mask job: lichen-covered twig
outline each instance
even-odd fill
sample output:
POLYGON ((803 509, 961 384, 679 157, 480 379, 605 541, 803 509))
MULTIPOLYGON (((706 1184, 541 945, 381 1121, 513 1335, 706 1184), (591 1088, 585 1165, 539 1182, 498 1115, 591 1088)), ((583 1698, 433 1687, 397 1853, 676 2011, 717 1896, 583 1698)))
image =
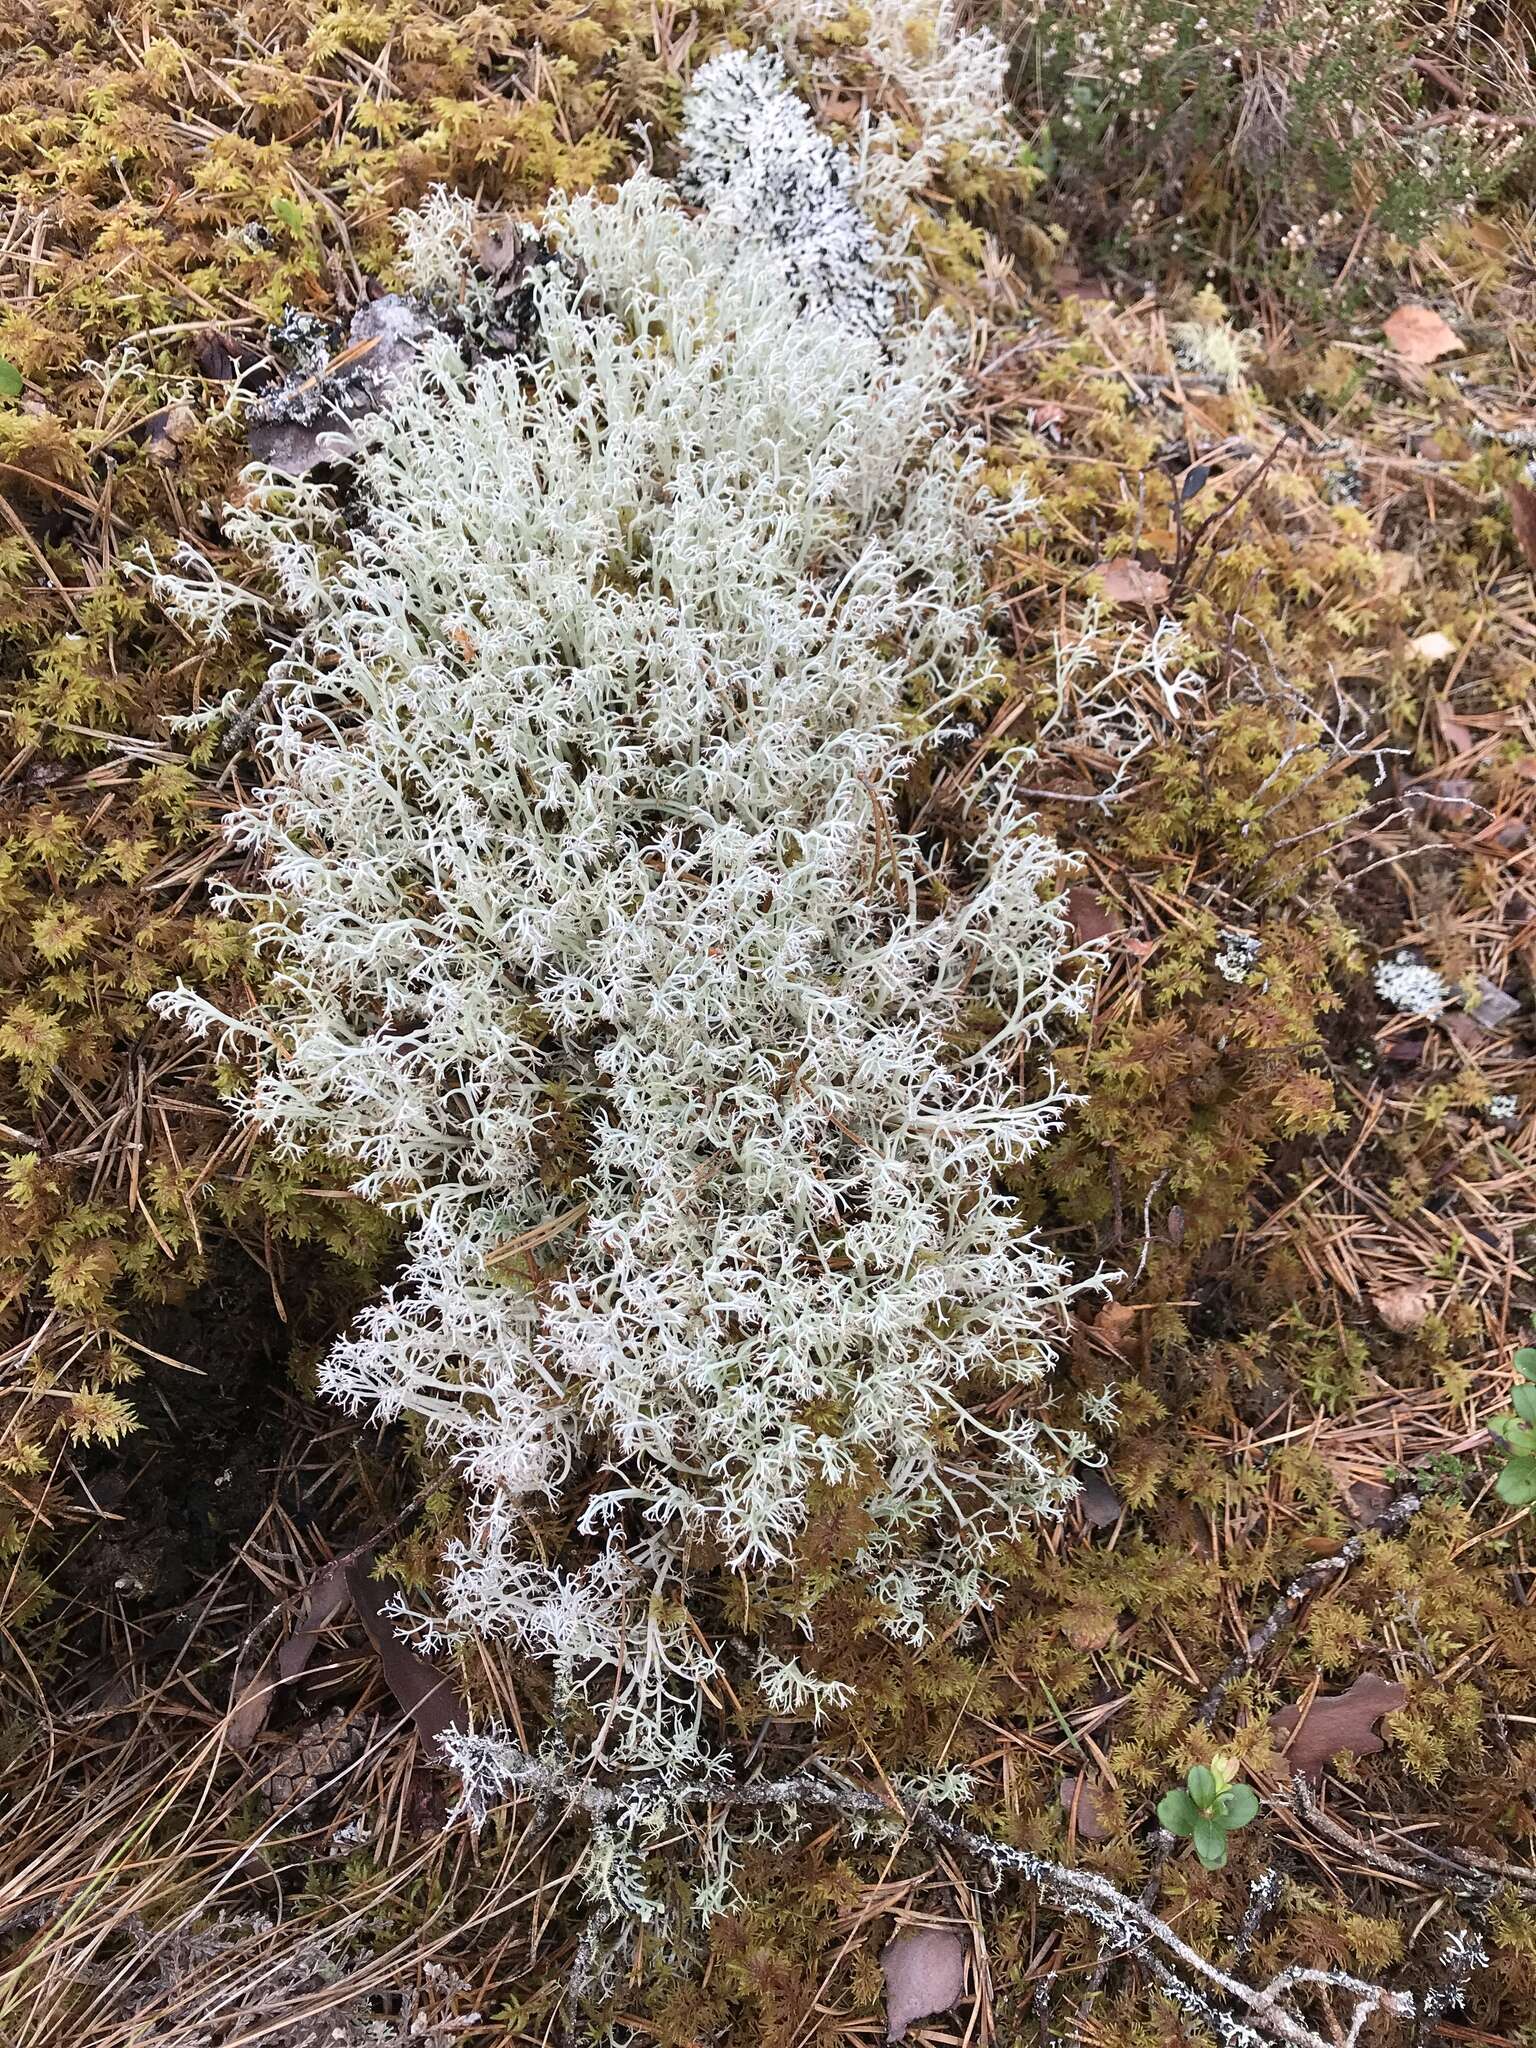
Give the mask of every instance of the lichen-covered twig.
POLYGON ((1321 1808, 1316 1795, 1303 1776, 1293 1780, 1292 1791, 1296 1807, 1309 1826, 1336 1847, 1377 1870, 1420 1885, 1448 1887, 1475 1901, 1485 1902, 1500 1884, 1507 1883, 1529 1891, 1536 1890, 1536 1869, 1486 1858, 1470 1850, 1436 1851, 1416 1842, 1410 1859, 1389 1852, 1374 1841, 1347 1829, 1321 1808))
MULTIPOLYGON (((1358 1562, 1371 1535, 1394 1535, 1416 1515, 1424 1503, 1420 1494, 1409 1491, 1391 1503, 1375 1521, 1349 1538, 1336 1553, 1309 1566, 1294 1578, 1261 1624, 1248 1637, 1242 1649, 1203 1696, 1195 1713, 1198 1724, 1210 1729, 1231 1686, 1253 1667, 1294 1619, 1311 1594, 1358 1562)), ((1160 1835, 1140 1901, 1141 1909, 1150 1911, 1159 1895, 1163 1871, 1175 1840, 1165 1829, 1160 1835)), ((1087 1987, 1090 1999, 1102 1988, 1110 1960, 1107 1950, 1087 1987)))
POLYGON ((1263 1622, 1249 1636, 1243 1648, 1204 1695, 1197 1710, 1197 1719, 1205 1727, 1211 1726, 1230 1687, 1255 1664, 1290 1623, 1309 1595, 1359 1562, 1369 1537, 1394 1535, 1407 1525, 1423 1506, 1422 1495, 1409 1491, 1390 1503, 1380 1516, 1347 1540, 1336 1553, 1309 1566, 1287 1585, 1282 1595, 1263 1622))
POLYGON ((897 1809, 885 1797, 831 1773, 806 1770, 784 1779, 734 1783, 710 1777, 673 1785, 655 1781, 606 1786, 544 1758, 530 1757, 502 1734, 446 1735, 443 1752, 465 1778, 467 1808, 483 1807, 490 1797, 520 1796, 583 1814, 598 1827, 622 1823, 649 1806, 673 1812, 724 1808, 789 1815, 806 1808, 835 1812, 863 1826, 942 1845, 997 1872, 1034 1885, 1044 1900, 1073 1918, 1086 1920, 1122 1947, 1133 1949, 1164 1993, 1204 2021, 1229 2048, 1339 2048, 1307 2025, 1287 2004, 1287 1993, 1303 1985, 1338 1991, 1353 2001, 1344 2039, 1347 2048, 1375 2013, 1410 2019, 1416 2011, 1413 1996, 1339 1972, 1290 1968, 1264 1986, 1253 1985, 1217 1966, 1182 1938, 1169 1923, 1096 1872, 1075 1869, 948 1819, 928 1807, 897 1809))

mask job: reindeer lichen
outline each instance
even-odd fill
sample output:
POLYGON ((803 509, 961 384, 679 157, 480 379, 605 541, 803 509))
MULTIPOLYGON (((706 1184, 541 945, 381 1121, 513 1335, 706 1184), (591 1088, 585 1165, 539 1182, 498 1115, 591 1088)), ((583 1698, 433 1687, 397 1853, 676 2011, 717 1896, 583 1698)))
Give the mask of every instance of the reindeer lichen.
POLYGON ((263 1015, 238 1020, 183 990, 172 1007, 259 1049, 247 1112, 283 1150, 325 1141, 359 1163, 358 1188, 416 1219, 406 1276, 329 1356, 321 1383, 350 1409, 415 1418, 460 1467, 474 1499, 467 1534, 447 1552, 442 1628, 502 1637, 554 1662, 568 1701, 608 1702, 596 1747, 617 1761, 688 1757, 699 1745, 699 1683, 717 1667, 681 1608, 696 1559, 767 1570, 793 1557, 813 1484, 858 1487, 869 1530, 857 1560, 910 1640, 934 1601, 973 1599, 989 1551, 1076 1490, 1029 1388, 1040 1380, 1069 1278, 1000 1181, 1056 1128, 1063 1096, 1019 1089, 1021 1054, 1080 1000, 1050 844, 1001 787, 976 798, 963 862, 896 828, 892 794, 947 714, 994 682, 978 609, 989 516, 975 456, 952 430, 953 336, 941 320, 881 342, 809 310, 780 261, 636 178, 613 199, 556 206, 545 225, 566 260, 538 284, 538 356, 466 366, 445 343, 381 422, 358 462, 366 522, 337 553, 321 496, 302 485, 258 499, 239 522, 304 622, 275 671, 265 786, 230 821, 233 840, 262 860, 263 884, 241 900, 269 974, 263 1015), (530 1542, 530 1515, 565 1505, 570 1541, 552 1557, 530 1542))

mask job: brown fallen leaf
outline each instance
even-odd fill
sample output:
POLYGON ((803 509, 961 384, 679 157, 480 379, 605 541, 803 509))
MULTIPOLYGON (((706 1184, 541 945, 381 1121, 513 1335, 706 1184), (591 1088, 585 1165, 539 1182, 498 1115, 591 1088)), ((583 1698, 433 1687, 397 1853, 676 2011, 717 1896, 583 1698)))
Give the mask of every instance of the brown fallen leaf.
POLYGON ((1100 300, 1110 300, 1113 296, 1110 286, 1101 278, 1084 273, 1070 260, 1056 266, 1050 274, 1050 284, 1063 300, 1072 298, 1100 300))
POLYGON ((1097 1529, 1112 1526, 1125 1510, 1123 1502, 1096 1468, 1090 1468, 1080 1473, 1081 1490, 1076 1497, 1078 1508, 1089 1527, 1097 1529))
POLYGON ((1114 1350, 1124 1355, 1136 1322, 1137 1312, 1132 1306, 1110 1302, 1099 1310, 1092 1324, 1093 1333, 1114 1350))
POLYGON ((1456 717, 1442 701, 1436 703, 1435 714, 1440 730, 1447 743, 1460 755, 1469 752, 1476 741, 1471 727, 1456 717))
POLYGON ((1415 1064, 1421 1060, 1426 1052, 1428 1041, 1422 1036, 1396 1038, 1383 1047, 1383 1057, 1403 1065, 1415 1064))
POLYGON ((470 243, 472 254, 481 267, 493 277, 515 268, 523 254, 524 236, 519 224, 509 216, 489 216, 479 220, 471 230, 470 243))
POLYGON ((1519 549, 1528 566, 1536 570, 1536 491, 1521 481, 1515 481, 1509 487, 1509 504, 1512 528, 1519 549))
POLYGON ((1414 1282, 1373 1294, 1371 1300, 1382 1322, 1396 1334, 1411 1334, 1421 1328, 1434 1307, 1434 1288, 1430 1283, 1414 1282))
POLYGON ((156 413, 145 423, 144 436, 150 459, 167 467, 175 465, 179 460, 183 446, 191 439, 198 427, 198 416, 190 405, 179 401, 156 413))
POLYGON ((450 1674, 429 1662, 397 1635, 393 1621, 383 1610, 380 1581, 373 1579, 367 1557, 346 1565, 345 1578, 355 1607, 379 1657, 384 1676, 399 1705, 412 1716, 425 1755, 434 1762, 440 1761, 438 1747, 442 1734, 468 1730, 468 1709, 456 1694, 450 1674))
POLYGON ((231 1703, 224 1730, 226 1744, 235 1755, 248 1751, 265 1728, 282 1685, 299 1676, 308 1664, 324 1627, 349 1597, 345 1569, 335 1560, 324 1566, 306 1592, 303 1610, 296 1628, 276 1648, 258 1655, 252 1650, 237 1665, 231 1688, 231 1703))
POLYGON ((1068 1773, 1062 1777, 1059 1788, 1059 1801, 1062 1809, 1072 1820, 1079 1836, 1096 1843, 1104 1843, 1113 1839, 1115 1831, 1107 1822, 1100 1804, 1104 1789, 1095 1779, 1084 1774, 1068 1773))
POLYGON ((880 1963, 886 1980, 887 2041, 902 2041, 911 2022, 949 2010, 963 1996, 966 1944, 959 1935, 946 1929, 916 1928, 897 1933, 883 1950, 880 1963))
POLYGON ((308 1588, 298 1623, 278 1650, 277 1675, 284 1682, 297 1678, 307 1667, 324 1629, 349 1599, 345 1567, 336 1559, 324 1566, 308 1588))
POLYGON ((1108 903, 1091 888, 1078 885, 1067 891, 1067 912, 1077 944, 1083 945, 1112 935, 1124 929, 1124 921, 1116 907, 1108 903))
POLYGON ((1367 1480, 1354 1480, 1344 1487, 1344 1501, 1351 1518, 1358 1526, 1365 1527, 1375 1522, 1392 1501, 1393 1493, 1390 1487, 1367 1480))
POLYGON ((1465 1004, 1466 1014, 1479 1026, 1488 1031, 1494 1031, 1509 1023, 1520 1014, 1522 1006, 1520 999, 1500 987, 1484 976, 1478 976, 1478 996, 1465 1004))
POLYGON ((268 1722, 279 1685, 273 1655, 269 1652, 249 1669, 237 1666, 231 1685, 231 1699, 223 1730, 225 1744, 231 1753, 239 1755, 250 1749, 268 1722))
POLYGON ((1344 1694, 1316 1696, 1304 1716, 1299 1706, 1284 1708, 1270 1717, 1269 1730, 1276 1737, 1292 1736, 1282 1759, 1290 1774, 1316 1777, 1334 1756, 1345 1753, 1360 1757, 1376 1753, 1385 1746, 1376 1726, 1383 1716, 1402 1710, 1409 1700, 1404 1687, 1370 1672, 1359 1676, 1344 1694))
POLYGON ((1388 550, 1382 552, 1378 558, 1381 593, 1387 595, 1401 595, 1413 580, 1417 567, 1416 557, 1406 551, 1388 550))
POLYGON ((1409 304, 1399 307, 1383 324, 1383 331, 1393 351, 1405 361, 1418 365, 1426 365, 1449 353, 1461 351, 1463 345, 1456 333, 1440 315, 1427 307, 1409 304))
POLYGON ((1112 602, 1119 604, 1159 605, 1167 599, 1170 588, 1168 577, 1161 570, 1145 568, 1129 557, 1120 557, 1113 560, 1097 563, 1091 573, 1098 578, 1104 596, 1112 602))

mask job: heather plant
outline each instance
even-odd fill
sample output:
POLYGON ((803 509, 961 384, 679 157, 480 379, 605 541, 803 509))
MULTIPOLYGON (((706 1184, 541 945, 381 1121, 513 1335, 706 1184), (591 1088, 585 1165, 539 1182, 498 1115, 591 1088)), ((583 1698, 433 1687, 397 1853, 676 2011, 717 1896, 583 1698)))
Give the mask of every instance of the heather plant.
MULTIPOLYGON (((536 353, 470 367, 441 342, 357 457, 361 524, 346 538, 317 487, 270 487, 233 518, 300 623, 274 670, 263 788, 231 817, 231 839, 260 862, 260 885, 231 895, 267 976, 261 1011, 238 1016, 183 988, 166 1004, 249 1061, 245 1113, 283 1155, 325 1138, 358 1165, 357 1189, 414 1220, 406 1272, 324 1364, 322 1387, 350 1409, 412 1421, 461 1474, 470 1503, 426 1638, 497 1637, 553 1665, 562 1737, 605 1765, 687 1764, 702 1753, 701 1690, 720 1665, 686 1609, 701 1564, 749 1574, 791 1565, 815 1488, 855 1502, 867 1532, 854 1559, 898 1637, 922 1641, 935 1608, 973 1603, 1003 1542, 1071 1497, 1082 1435, 1050 1426, 1037 1394, 1070 1280, 1001 1182, 1059 1123, 1059 1090, 1020 1091, 1021 1060, 1083 997, 1055 879, 1059 858, 998 779, 977 792, 961 854, 900 829, 897 795, 908 770, 997 679, 981 623, 984 548, 1014 509, 981 492, 978 454, 953 432, 954 336, 939 318, 881 341, 813 310, 779 258, 638 177, 611 200, 556 204, 544 226, 563 259, 537 283, 536 353)), ((204 576, 171 587, 184 618, 221 624, 233 594, 204 576)), ((769 1657, 757 1680, 785 1697, 807 1675, 769 1657)))
POLYGON ((1100 217, 1107 196, 1126 252, 1217 250, 1241 264, 1248 244, 1283 264, 1337 237, 1346 249, 1364 220, 1408 242, 1498 185, 1524 147, 1520 115, 1503 122, 1482 101, 1505 113, 1525 92, 1505 52, 1473 33, 1433 28, 1415 5, 1364 0, 1080 0, 1024 0, 1012 15, 1017 98, 1038 124, 1037 148, 1060 198, 1100 217))

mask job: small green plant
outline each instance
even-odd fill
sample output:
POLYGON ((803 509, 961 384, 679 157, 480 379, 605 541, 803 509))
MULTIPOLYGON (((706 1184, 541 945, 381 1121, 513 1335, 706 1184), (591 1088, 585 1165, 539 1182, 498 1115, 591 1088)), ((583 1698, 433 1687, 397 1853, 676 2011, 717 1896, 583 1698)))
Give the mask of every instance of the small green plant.
POLYGON ((1217 1754, 1209 1766, 1196 1764, 1189 1769, 1185 1786, 1165 1794, 1157 1809, 1160 1823, 1175 1836, 1192 1838, 1200 1861, 1207 1870, 1219 1870, 1227 1865, 1227 1835, 1251 1822, 1259 1812, 1259 1798, 1251 1787, 1236 1782, 1236 1766, 1232 1759, 1217 1754))
POLYGON ((1536 1347, 1525 1346, 1515 1352, 1513 1362, 1518 1378, 1512 1393, 1513 1412, 1493 1418, 1488 1425, 1490 1432, 1503 1442, 1510 1454, 1496 1481, 1496 1491, 1500 1499, 1513 1506, 1524 1506, 1536 1500, 1536 1347))

